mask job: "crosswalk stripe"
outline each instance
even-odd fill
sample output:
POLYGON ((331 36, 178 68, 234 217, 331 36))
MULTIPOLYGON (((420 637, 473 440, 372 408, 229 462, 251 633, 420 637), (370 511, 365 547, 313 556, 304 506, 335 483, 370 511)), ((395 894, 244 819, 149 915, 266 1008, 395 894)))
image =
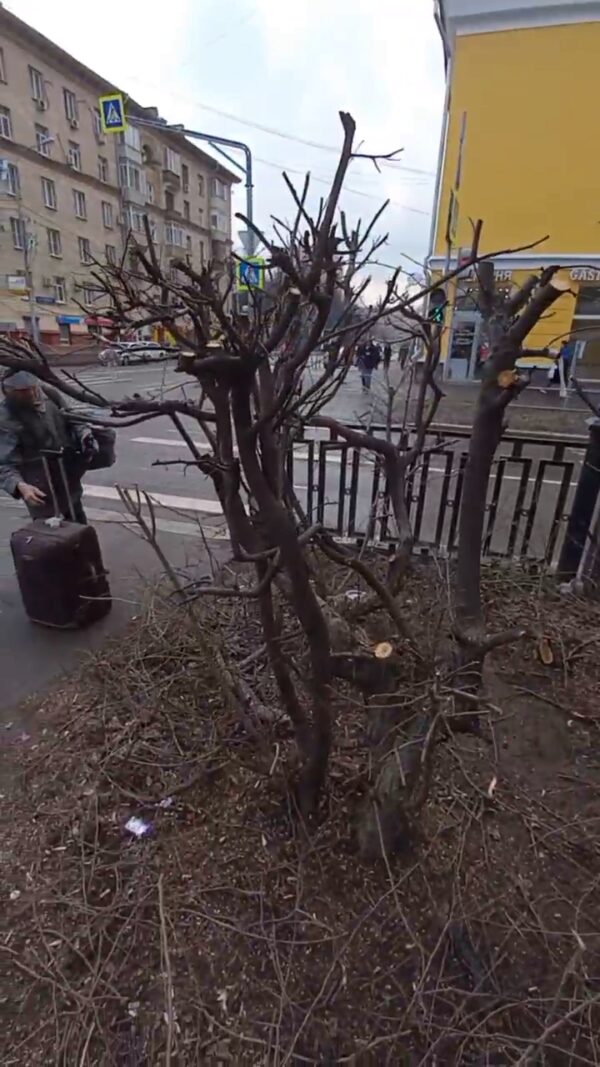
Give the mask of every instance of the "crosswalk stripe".
MULTIPOLYGON (((205 514, 223 515, 220 503, 215 500, 181 496, 152 492, 148 492, 151 502, 156 505, 174 510, 199 512, 205 514)), ((121 500, 117 488, 110 486, 98 486, 84 483, 83 488, 84 496, 96 499, 121 500)))

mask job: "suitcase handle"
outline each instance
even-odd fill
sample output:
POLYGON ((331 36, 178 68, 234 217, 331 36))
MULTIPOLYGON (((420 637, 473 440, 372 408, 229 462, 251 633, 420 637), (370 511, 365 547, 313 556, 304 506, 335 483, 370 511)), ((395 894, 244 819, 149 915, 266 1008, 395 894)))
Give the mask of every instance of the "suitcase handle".
POLYGON ((51 455, 56 457, 63 488, 68 504, 69 514, 72 522, 76 521, 73 503, 64 466, 64 450, 56 451, 51 451, 47 450, 41 452, 42 463, 45 477, 48 484, 52 500, 55 516, 61 518, 57 495, 52 479, 48 460, 48 456, 51 455))

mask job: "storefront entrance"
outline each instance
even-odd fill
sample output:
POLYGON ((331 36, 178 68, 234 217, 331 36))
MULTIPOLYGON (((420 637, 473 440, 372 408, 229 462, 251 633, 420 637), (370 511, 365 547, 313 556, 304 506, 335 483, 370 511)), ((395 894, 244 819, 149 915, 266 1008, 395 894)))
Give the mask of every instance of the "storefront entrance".
POLYGON ((478 311, 455 311, 448 348, 449 356, 447 360, 447 377, 454 381, 469 380, 477 377, 480 362, 479 358, 481 343, 482 317, 478 311))

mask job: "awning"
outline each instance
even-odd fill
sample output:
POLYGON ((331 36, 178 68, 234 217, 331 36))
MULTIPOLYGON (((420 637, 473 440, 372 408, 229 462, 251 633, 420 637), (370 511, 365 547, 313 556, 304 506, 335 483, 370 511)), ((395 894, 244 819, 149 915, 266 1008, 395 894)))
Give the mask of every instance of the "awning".
POLYGON ((114 324, 112 320, 108 318, 100 316, 87 316, 84 321, 87 326, 113 327, 114 329, 114 324))

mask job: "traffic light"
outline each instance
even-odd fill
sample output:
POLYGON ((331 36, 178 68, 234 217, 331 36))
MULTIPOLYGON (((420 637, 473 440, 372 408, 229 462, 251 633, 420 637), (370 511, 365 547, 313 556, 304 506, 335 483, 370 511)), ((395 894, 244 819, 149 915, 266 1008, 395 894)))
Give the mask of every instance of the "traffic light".
POLYGON ((428 316, 429 320, 436 324, 440 325, 444 323, 445 316, 448 300, 445 290, 441 289, 434 289, 430 296, 428 316))

